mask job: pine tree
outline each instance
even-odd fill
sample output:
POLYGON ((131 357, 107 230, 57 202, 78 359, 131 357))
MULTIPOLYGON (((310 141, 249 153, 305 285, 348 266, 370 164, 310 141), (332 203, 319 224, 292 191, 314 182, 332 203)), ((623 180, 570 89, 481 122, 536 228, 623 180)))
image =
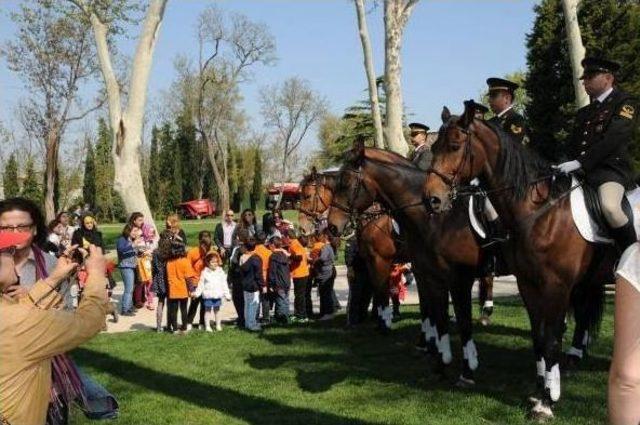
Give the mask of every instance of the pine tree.
POLYGON ((185 111, 177 118, 176 123, 177 128, 175 138, 178 152, 181 171, 182 195, 182 201, 192 200, 196 198, 196 191, 198 183, 198 169, 201 162, 196 157, 197 148, 196 141, 196 129, 189 111, 185 111))
POLYGON ((87 148, 85 160, 85 165, 83 183, 83 199, 85 204, 89 204, 95 211, 97 209, 96 200, 96 167, 95 156, 93 146, 90 140, 87 140, 87 148))
POLYGON ((113 221, 117 218, 114 209, 114 195, 115 191, 113 190, 114 170, 111 154, 112 140, 110 132, 106 122, 103 118, 100 118, 98 124, 98 135, 95 150, 95 187, 96 191, 95 200, 95 208, 101 220, 113 221))
POLYGON ((19 184, 18 179, 18 164, 15 153, 12 153, 9 157, 3 174, 3 178, 4 194, 5 198, 12 198, 18 196, 20 192, 19 184))
POLYGON ((39 179, 38 173, 35 167, 35 163, 32 157, 28 157, 25 163, 25 168, 24 172, 25 176, 21 193, 22 197, 29 199, 41 206, 43 202, 43 190, 41 177, 39 179))
MULTIPOLYGON (((562 160, 562 154, 565 150, 563 143, 571 131, 575 111, 573 87, 571 82, 572 76, 568 55, 563 15, 560 0, 544 0, 535 7, 536 18, 532 32, 527 37, 527 59, 529 71, 527 78, 526 87, 531 100, 527 108, 527 114, 533 133, 532 141, 538 150, 551 159, 562 160)), ((579 12, 579 19, 583 41, 588 55, 602 56, 621 62, 622 68, 618 74, 618 84, 620 88, 636 96, 640 96, 640 74, 636 71, 640 65, 640 41, 637 36, 640 26, 640 2, 636 0, 583 0, 579 12)), ((640 159, 639 135, 632 146, 632 153, 637 166, 640 159)))
POLYGON ((237 195, 240 186, 239 179, 240 176, 238 168, 238 163, 236 160, 237 151, 235 147, 230 142, 228 145, 228 170, 229 186, 230 208, 236 211, 239 210, 237 195))
POLYGON ((165 123, 160 131, 159 178, 160 203, 159 208, 161 214, 167 214, 175 211, 177 205, 181 202, 182 196, 182 188, 181 165, 179 159, 179 154, 171 127, 170 123, 165 123))
POLYGON ((251 209, 255 211, 256 210, 262 195, 262 154, 260 148, 255 148, 254 165, 254 172, 251 192, 250 195, 250 201, 251 209))
POLYGON ((157 214, 160 204, 160 174, 159 139, 159 129, 154 125, 151 134, 151 143, 149 157, 149 172, 147 196, 151 210, 154 214, 157 214))

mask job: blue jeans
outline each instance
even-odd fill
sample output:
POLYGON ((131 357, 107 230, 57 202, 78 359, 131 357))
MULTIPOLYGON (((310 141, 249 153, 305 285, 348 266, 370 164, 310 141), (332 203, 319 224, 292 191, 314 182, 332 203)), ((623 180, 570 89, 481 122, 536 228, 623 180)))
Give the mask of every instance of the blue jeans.
POLYGON ((287 322, 289 318, 289 289, 282 288, 278 288, 274 293, 275 303, 275 317, 277 321, 282 322, 287 322))
POLYGON ((131 268, 119 268, 123 279, 124 287, 124 292, 122 297, 121 306, 121 311, 124 313, 133 310, 133 303, 132 299, 133 291, 135 280, 135 269, 131 268))
POLYGON ((260 291, 250 292, 244 291, 244 308, 245 328, 251 330, 259 330, 260 328, 257 322, 256 318, 258 310, 260 303, 260 291))

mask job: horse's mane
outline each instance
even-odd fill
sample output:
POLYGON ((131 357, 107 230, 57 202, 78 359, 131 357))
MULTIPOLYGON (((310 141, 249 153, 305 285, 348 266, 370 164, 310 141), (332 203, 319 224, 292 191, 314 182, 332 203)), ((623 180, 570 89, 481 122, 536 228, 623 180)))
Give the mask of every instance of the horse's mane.
POLYGON ((406 169, 418 173, 424 174, 424 172, 418 168, 408 159, 392 151, 370 147, 365 148, 365 158, 381 163, 384 163, 406 169))
POLYGON ((552 171, 550 163, 544 159, 533 150, 525 147, 521 144, 514 141, 510 137, 501 127, 495 123, 479 120, 474 121, 476 122, 480 121, 495 133, 498 139, 500 145, 500 149, 497 164, 497 172, 501 174, 503 181, 510 184, 511 190, 505 191, 505 195, 511 196, 516 200, 523 200, 526 196, 531 185, 538 179, 551 175, 552 171))
POLYGON ((333 169, 331 170, 321 171, 314 174, 313 173, 306 175, 304 175, 302 180, 299 186, 302 186, 310 184, 315 183, 318 177, 323 177, 336 178, 339 173, 339 169, 333 169))

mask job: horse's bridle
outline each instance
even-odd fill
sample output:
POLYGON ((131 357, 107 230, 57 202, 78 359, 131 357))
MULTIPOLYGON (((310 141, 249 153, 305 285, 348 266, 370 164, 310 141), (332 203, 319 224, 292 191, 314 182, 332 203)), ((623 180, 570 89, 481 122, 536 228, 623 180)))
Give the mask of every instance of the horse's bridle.
POLYGON ((465 145, 463 155, 454 172, 450 176, 431 167, 426 170, 427 174, 434 174, 437 176, 449 187, 450 191, 449 197, 452 202, 457 199, 460 185, 458 180, 461 172, 468 161, 473 167, 473 153, 471 149, 471 132, 467 129, 457 126, 458 130, 466 135, 465 145))
MULTIPOLYGON (((319 187, 322 187, 323 191, 332 191, 328 188, 326 183, 320 183, 319 180, 320 175, 315 175, 312 183, 307 183, 302 186, 313 186, 316 188, 313 197, 312 209, 308 210, 301 207, 297 209, 302 213, 310 217, 316 221, 320 221, 320 217, 327 211, 330 206, 331 205, 327 205, 320 195, 319 187), (317 211, 319 205, 323 208, 322 212, 317 211)), ((326 179, 326 176, 322 175, 321 176, 326 179)))
POLYGON ((339 175, 338 187, 342 186, 343 172, 349 172, 355 174, 357 177, 355 190, 351 191, 351 195, 346 206, 339 203, 335 200, 335 196, 332 197, 332 201, 329 207, 335 208, 342 211, 348 215, 351 223, 355 222, 359 212, 353 208, 353 204, 359 195, 361 190, 363 190, 374 200, 376 199, 367 189, 363 182, 362 167, 360 166, 357 170, 349 169, 348 168, 341 171, 339 175))

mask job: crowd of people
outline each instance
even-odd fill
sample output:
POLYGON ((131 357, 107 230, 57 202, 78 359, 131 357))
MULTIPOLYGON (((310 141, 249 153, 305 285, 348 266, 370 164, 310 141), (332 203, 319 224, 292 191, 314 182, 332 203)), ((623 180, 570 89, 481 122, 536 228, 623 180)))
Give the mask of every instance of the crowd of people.
MULTIPOLYGON (((156 310, 156 330, 183 333, 195 328, 211 331, 222 329, 220 307, 225 300, 233 302, 237 315, 236 324, 240 327, 252 331, 259 331, 264 324, 298 322, 303 323, 315 318, 311 298, 313 287, 317 287, 320 300, 319 320, 330 320, 340 306, 333 287, 336 275, 335 265, 340 239, 332 236, 326 231, 311 238, 304 235, 296 235, 292 224, 283 218, 279 211, 265 213, 260 224, 254 211, 246 208, 237 221, 233 210, 225 211, 221 220, 212 231, 202 230, 194 247, 190 248, 178 215, 172 214, 166 218, 164 230, 157 235, 154 227, 147 222, 141 213, 133 212, 116 241, 117 263, 107 270, 108 278, 117 264, 123 283, 123 294, 118 310, 111 304, 110 311, 118 321, 118 315, 134 316, 139 309, 156 310), (294 302, 292 312, 289 304, 290 292, 293 288, 294 302)), ((104 249, 102 235, 92 214, 87 210, 78 220, 77 227, 72 224, 73 214, 62 212, 48 226, 45 251, 57 257, 71 246, 78 246, 80 265, 90 244, 104 249)), ((66 303, 68 308, 76 307, 84 286, 80 271, 71 281, 66 303)))
MULTIPOLYGON (((154 309, 148 298, 156 296, 157 331, 185 333, 196 327, 210 331, 222 329, 220 309, 224 300, 233 302, 237 314, 236 325, 253 332, 260 330, 262 325, 273 323, 306 322, 312 316, 311 287, 317 284, 321 297, 320 320, 331 319, 337 307, 333 284, 335 277, 335 254, 340 240, 321 234, 313 249, 308 249, 309 241, 304 235, 296 236, 292 225, 281 217, 280 212, 266 213, 260 225, 252 210, 244 210, 238 223, 232 210, 224 212, 222 223, 217 224, 213 232, 205 230, 199 232, 197 246, 189 249, 185 235, 176 216, 167 217, 165 230, 161 232, 156 247, 145 246, 136 251, 131 236, 126 235, 127 226, 117 244, 120 270, 127 266, 135 276, 136 264, 128 258, 138 259, 138 282, 142 281, 140 257, 151 257, 150 289, 144 292, 148 309, 154 309), (292 285, 294 290, 294 312, 290 312, 289 295, 292 285), (167 310, 166 325, 163 326, 163 311, 166 304, 167 310)), ((135 314, 133 310, 126 310, 130 305, 128 300, 123 300, 123 314, 135 314)), ((125 297, 129 296, 125 289, 125 297)))

